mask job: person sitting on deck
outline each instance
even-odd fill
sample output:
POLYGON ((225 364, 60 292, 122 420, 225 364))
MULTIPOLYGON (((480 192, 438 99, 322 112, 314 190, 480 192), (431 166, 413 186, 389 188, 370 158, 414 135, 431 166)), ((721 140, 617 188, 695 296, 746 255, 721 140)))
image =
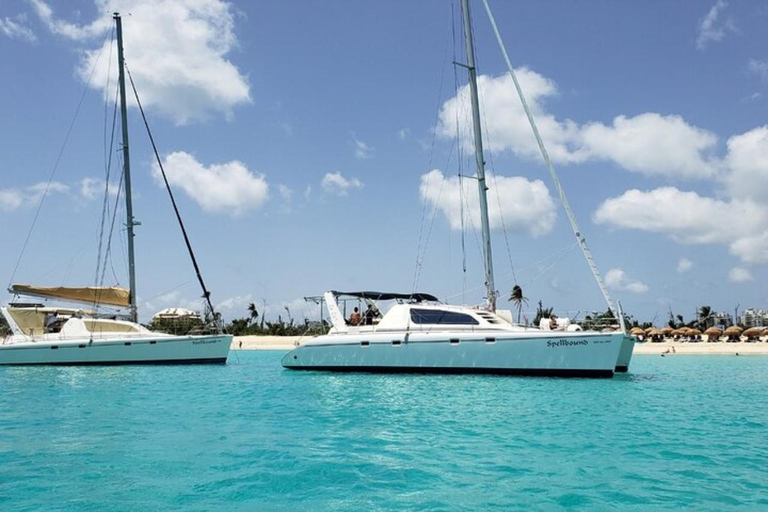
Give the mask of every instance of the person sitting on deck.
POLYGON ((354 307, 354 309, 350 316, 349 321, 348 320, 349 325, 355 326, 360 325, 362 319, 358 307, 354 307))
POLYGON ((373 308, 372 304, 369 304, 367 309, 364 315, 365 321, 365 325, 373 325, 374 323, 374 317, 375 319, 378 315, 378 311, 373 308))
POLYGON ((45 332, 50 333, 54 333, 60 331, 59 319, 56 312, 52 312, 54 313, 49 314, 46 320, 45 327, 45 332))
POLYGON ((549 325, 549 329, 552 330, 558 330, 559 328, 556 315, 552 314, 550 318, 549 325))

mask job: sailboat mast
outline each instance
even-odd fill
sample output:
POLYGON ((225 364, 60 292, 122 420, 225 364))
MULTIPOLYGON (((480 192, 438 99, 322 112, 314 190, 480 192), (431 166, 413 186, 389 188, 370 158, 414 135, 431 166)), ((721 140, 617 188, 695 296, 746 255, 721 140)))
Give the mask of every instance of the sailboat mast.
POLYGON ((494 283, 492 254, 487 199, 487 192, 488 188, 486 184, 484 155, 483 151, 477 82, 477 74, 475 64, 475 56, 469 7, 469 0, 462 0, 462 9, 467 58, 467 67, 469 74, 469 81, 472 110, 478 187, 480 204, 486 291, 489 309, 494 312, 496 308, 496 292, 494 283))
POLYGON ((136 223, 133 216, 130 171, 130 163, 125 82, 123 44, 121 18, 119 13, 114 13, 112 17, 115 21, 118 52, 118 63, 122 137, 122 145, 124 168, 127 238, 130 290, 130 317, 132 322, 137 322, 138 318, 136 300, 136 287, 134 241, 134 227, 136 223))

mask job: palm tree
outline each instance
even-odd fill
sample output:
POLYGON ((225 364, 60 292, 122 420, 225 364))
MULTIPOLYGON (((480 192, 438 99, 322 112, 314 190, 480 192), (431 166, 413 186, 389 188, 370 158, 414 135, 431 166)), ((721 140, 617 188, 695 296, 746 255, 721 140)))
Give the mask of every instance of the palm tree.
POLYGON ((703 306, 698 309, 698 322, 700 326, 704 328, 708 327, 708 321, 712 313, 710 306, 703 306))
POLYGON ((252 301, 248 306, 249 316, 249 323, 253 323, 258 318, 259 314, 255 305, 252 301))
POLYGON ((537 309, 536 316, 533 323, 534 326, 539 326, 541 319, 546 318, 551 318, 553 311, 553 307, 548 308, 544 308, 541 299, 538 303, 538 307, 537 309))
POLYGON ((524 304, 527 306, 528 304, 528 300, 523 294, 522 288, 518 285, 514 285, 510 296, 508 300, 514 304, 517 310, 518 315, 517 319, 517 323, 520 324, 521 315, 521 311, 524 304))

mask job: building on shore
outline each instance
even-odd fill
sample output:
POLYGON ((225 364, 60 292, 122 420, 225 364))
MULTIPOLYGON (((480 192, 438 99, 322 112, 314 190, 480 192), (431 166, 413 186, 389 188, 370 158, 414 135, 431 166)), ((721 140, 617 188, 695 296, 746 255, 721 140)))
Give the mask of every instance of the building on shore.
POLYGON ((746 328, 768 326, 768 311, 759 310, 754 308, 747 308, 742 314, 739 319, 740 324, 746 328))

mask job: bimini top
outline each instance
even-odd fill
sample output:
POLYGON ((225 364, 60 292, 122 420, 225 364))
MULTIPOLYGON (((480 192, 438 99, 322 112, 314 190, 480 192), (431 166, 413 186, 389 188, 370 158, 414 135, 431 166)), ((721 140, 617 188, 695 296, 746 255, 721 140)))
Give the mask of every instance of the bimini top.
POLYGON ((45 298, 57 299, 65 301, 92 304, 101 304, 122 307, 126 307, 130 306, 130 291, 119 287, 44 287, 22 284, 14 284, 9 288, 9 292, 15 294, 45 298))
POLYGON ((407 300, 417 302, 423 302, 427 301, 434 302, 440 302, 435 296, 424 293, 416 293, 408 294, 370 291, 352 292, 330 291, 335 297, 343 296, 374 300, 407 300))

